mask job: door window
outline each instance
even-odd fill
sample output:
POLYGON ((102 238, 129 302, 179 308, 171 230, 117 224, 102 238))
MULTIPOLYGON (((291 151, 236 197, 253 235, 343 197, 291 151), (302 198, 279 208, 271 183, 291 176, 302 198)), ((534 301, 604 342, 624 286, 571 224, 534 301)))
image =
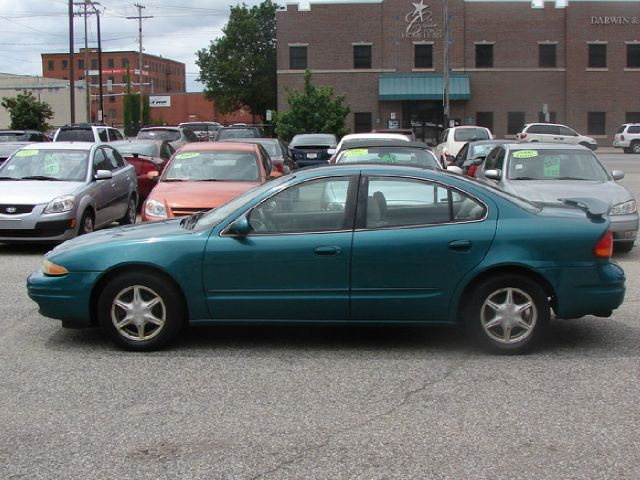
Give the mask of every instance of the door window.
POLYGON ((254 232, 262 234, 301 233, 336 231, 350 229, 352 225, 352 220, 347 208, 350 177, 319 179, 299 184, 279 192, 251 210, 248 217, 249 223, 254 232))
POLYGON ((93 164, 94 168, 94 172, 101 170, 107 170, 112 171, 112 165, 110 161, 104 154, 103 149, 98 149, 95 154, 93 164))

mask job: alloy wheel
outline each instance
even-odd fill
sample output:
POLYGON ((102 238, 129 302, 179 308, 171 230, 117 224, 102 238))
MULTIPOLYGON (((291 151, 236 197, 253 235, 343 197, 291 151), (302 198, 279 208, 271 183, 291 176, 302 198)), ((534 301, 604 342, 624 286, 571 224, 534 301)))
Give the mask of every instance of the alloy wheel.
POLYGON ((538 317, 537 309, 533 298, 526 292, 517 288, 510 287, 497 290, 490 294, 482 304, 480 321, 483 329, 487 336, 496 342, 507 345, 521 342, 532 334, 536 325, 538 317))

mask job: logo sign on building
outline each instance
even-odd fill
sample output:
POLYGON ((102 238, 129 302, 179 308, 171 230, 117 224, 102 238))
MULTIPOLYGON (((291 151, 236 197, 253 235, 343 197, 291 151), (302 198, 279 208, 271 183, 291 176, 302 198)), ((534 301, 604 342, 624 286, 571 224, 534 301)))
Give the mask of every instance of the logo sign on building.
POLYGON ((171 105, 171 97, 169 96, 149 96, 149 103, 150 107, 170 107, 171 105))
POLYGON ((442 30, 437 28, 437 24, 433 22, 433 13, 430 9, 430 5, 425 5, 424 0, 420 0, 420 3, 412 3, 413 10, 406 14, 405 19, 407 25, 402 35, 405 38, 416 40, 423 39, 434 39, 442 37, 442 30))

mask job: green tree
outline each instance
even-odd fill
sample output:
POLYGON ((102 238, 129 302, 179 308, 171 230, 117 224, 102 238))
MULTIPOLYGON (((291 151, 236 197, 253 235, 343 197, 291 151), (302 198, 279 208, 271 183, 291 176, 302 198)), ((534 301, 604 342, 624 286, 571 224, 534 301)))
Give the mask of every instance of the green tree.
POLYGON ((9 113, 11 122, 10 129, 32 129, 41 131, 45 131, 51 128, 46 121, 54 117, 53 110, 48 103, 39 101, 33 96, 32 92, 25 91, 13 98, 7 97, 3 97, 1 104, 9 113))
POLYGON ((139 94, 131 93, 131 80, 130 69, 127 67, 126 84, 127 84, 126 93, 123 97, 123 108, 124 130, 126 136, 135 136, 140 128, 141 114, 141 95, 139 94))
POLYGON ((334 96, 333 88, 328 86, 315 87, 311 82, 311 72, 306 70, 304 76, 304 88, 302 92, 295 91, 285 88, 288 96, 287 100, 289 107, 288 111, 278 114, 276 120, 276 133, 279 138, 288 141, 296 134, 303 133, 332 133, 339 137, 344 135, 350 131, 346 126, 346 118, 350 111, 349 106, 343 105, 345 95, 334 96))
POLYGON ((276 23, 275 14, 277 7, 271 0, 267 0, 249 9, 246 5, 231 7, 228 23, 223 29, 223 36, 211 42, 209 49, 198 50, 196 63, 200 69, 199 79, 205 86, 204 93, 207 99, 215 101, 216 109, 221 113, 231 113, 245 106, 249 108, 252 114, 263 118, 267 109, 275 109, 277 101, 276 64, 276 23))

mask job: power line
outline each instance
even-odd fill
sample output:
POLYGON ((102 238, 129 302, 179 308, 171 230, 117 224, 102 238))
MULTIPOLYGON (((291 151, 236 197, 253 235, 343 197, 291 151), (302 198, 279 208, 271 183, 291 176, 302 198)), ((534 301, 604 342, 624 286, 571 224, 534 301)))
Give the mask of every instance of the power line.
POLYGON ((142 93, 143 87, 143 64, 142 57, 143 53, 142 40, 142 19, 153 18, 153 16, 142 16, 142 10, 145 6, 137 3, 133 5, 138 9, 138 17, 125 17, 128 19, 137 19, 139 24, 139 85, 139 92, 142 93))

